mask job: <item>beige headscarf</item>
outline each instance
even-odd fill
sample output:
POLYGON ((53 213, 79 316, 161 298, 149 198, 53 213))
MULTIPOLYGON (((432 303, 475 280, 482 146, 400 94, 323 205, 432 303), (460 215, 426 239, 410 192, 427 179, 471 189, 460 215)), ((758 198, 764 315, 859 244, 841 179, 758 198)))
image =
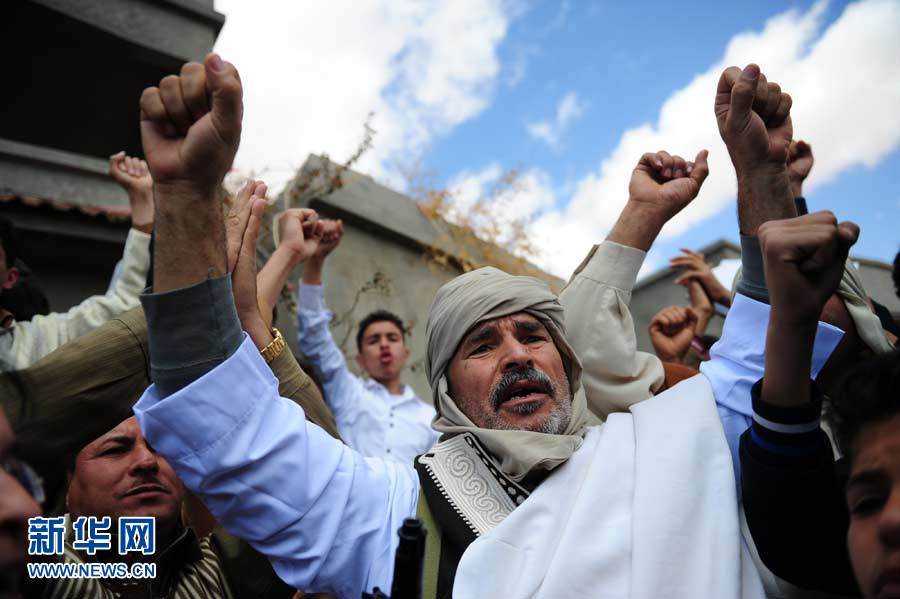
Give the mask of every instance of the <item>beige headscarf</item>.
POLYGON ((426 328, 425 371, 430 383, 437 415, 432 426, 440 432, 453 434, 472 432, 495 457, 504 473, 518 481, 534 469, 550 470, 566 461, 581 444, 588 418, 586 398, 580 384, 581 364, 565 337, 564 311, 557 298, 543 281, 530 277, 511 275, 492 267, 486 267, 459 276, 439 289, 432 304, 426 328), (572 399, 572 419, 562 435, 525 431, 480 429, 464 415, 447 392, 446 370, 459 344, 470 329, 480 322, 520 312, 525 312, 540 320, 547 329, 561 355, 571 387, 572 399))
POLYGON ((856 327, 859 337, 874 353, 879 354, 890 352, 894 349, 886 337, 880 320, 873 312, 867 300, 867 295, 856 269, 847 261, 837 293, 841 298, 856 327))

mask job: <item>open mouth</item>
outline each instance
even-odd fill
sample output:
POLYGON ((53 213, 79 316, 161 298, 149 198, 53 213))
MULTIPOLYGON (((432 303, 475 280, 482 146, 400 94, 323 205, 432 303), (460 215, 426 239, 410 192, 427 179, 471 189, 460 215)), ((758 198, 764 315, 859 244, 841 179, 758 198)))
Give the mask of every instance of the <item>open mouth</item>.
POLYGON ((505 385, 500 389, 494 406, 499 409, 504 406, 509 407, 513 407, 527 403, 541 401, 552 395, 552 387, 546 382, 530 378, 521 378, 511 384, 505 385))

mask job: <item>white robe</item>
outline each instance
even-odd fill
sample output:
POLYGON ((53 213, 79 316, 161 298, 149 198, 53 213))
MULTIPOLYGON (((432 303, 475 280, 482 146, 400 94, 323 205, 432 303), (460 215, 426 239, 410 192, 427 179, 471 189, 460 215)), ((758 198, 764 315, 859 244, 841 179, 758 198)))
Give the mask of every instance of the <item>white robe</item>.
POLYGON ((469 545, 458 566, 453 596, 458 599, 481 597, 527 597, 566 598, 591 597, 642 599, 714 597, 718 599, 748 599, 765 597, 760 579, 742 535, 731 458, 707 378, 698 375, 653 398, 632 406, 630 414, 612 414, 604 425, 590 429, 581 448, 546 480, 498 526, 469 545))

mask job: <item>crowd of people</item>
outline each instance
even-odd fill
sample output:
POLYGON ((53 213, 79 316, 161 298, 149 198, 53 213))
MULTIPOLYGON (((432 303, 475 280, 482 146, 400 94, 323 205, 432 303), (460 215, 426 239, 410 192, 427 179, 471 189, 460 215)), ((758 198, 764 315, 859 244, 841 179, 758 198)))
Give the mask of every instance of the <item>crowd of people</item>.
POLYGON ((409 352, 403 320, 385 309, 370 313, 357 326, 355 375, 332 336, 323 287, 326 260, 341 245, 344 224, 298 207, 277 217, 277 248, 259 270, 256 249, 268 189, 253 179, 223 203, 222 182, 239 148, 243 85, 235 67, 213 54, 146 89, 140 99, 143 160, 116 153, 110 160, 111 175, 128 191, 133 225, 107 294, 88 298, 65 313, 49 313, 46 300, 25 282, 12 222, 0 221, 0 595, 12 597, 279 597, 328 596, 459 597, 716 597, 900 597, 900 366, 896 321, 868 297, 848 256, 861 231, 827 211, 807 213, 801 186, 813 165, 811 146, 793 138, 791 97, 753 65, 724 69, 715 92, 715 116, 737 176, 741 269, 734 282, 719 280, 701 253, 688 250, 671 260, 691 305, 664 307, 649 324, 655 354, 639 351, 628 305, 639 268, 663 226, 698 196, 709 172, 706 149, 690 160, 661 150, 637 157, 626 204, 613 228, 586 256, 558 297, 542 281, 485 267, 455 277, 436 292, 425 329, 425 369, 432 397, 420 398, 402 379, 409 352), (77 524, 90 516, 121 523, 131 518, 155 517, 155 552, 137 556, 85 546, 77 524), (33 576, 26 563, 135 563, 156 563, 154 578, 33 576), (297 300, 299 362, 273 323, 273 309, 293 272, 303 265, 297 300), (58 552, 32 552, 31 534, 55 518, 66 531, 58 552), (425 532, 419 566, 409 568, 399 529, 425 532), (715 317, 725 318, 719 339, 706 334, 715 317))

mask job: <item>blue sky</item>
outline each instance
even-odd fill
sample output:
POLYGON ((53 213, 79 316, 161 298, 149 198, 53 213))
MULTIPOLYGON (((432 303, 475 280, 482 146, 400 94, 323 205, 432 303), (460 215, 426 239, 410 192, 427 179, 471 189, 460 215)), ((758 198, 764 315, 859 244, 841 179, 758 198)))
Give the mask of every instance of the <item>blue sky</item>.
POLYGON ((817 161, 806 195, 813 209, 828 208, 863 227, 855 254, 890 261, 900 245, 900 188, 895 184, 900 147, 900 41, 900 1, 864 0, 857 2, 697 2, 678 12, 664 2, 475 2, 394 4, 353 16, 339 8, 303 18, 287 1, 277 21, 255 25, 269 30, 266 52, 278 51, 307 85, 272 78, 272 63, 246 43, 240 3, 230 0, 216 2, 229 20, 216 48, 246 73, 245 85, 260 94, 246 96, 245 143, 237 163, 248 170, 267 168, 278 183, 311 152, 327 152, 337 158, 350 152, 367 110, 375 110, 376 146, 360 168, 397 188, 406 184, 398 172, 411 164, 436 175, 436 183, 459 191, 462 211, 508 168, 525 174, 521 197, 508 198, 506 209, 535 219, 541 266, 564 276, 591 244, 605 234, 626 199, 627 175, 640 153, 664 148, 692 156, 702 145, 711 149, 712 174, 696 203, 666 229, 648 259, 647 270, 659 267, 682 246, 697 248, 722 237, 737 238, 731 166, 715 132, 712 104, 715 81, 723 65, 755 60, 795 98, 795 135, 812 142, 817 161), (315 20, 314 40, 298 40, 297 27, 315 20), (266 137, 262 132, 268 115, 278 115, 266 137))

